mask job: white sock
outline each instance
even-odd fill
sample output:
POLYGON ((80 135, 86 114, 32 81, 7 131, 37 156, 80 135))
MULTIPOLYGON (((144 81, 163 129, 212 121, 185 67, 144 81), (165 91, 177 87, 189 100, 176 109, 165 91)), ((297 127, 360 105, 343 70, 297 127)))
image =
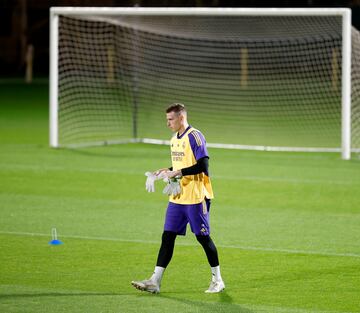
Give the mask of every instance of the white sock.
POLYGON ((159 285, 161 282, 161 281, 163 274, 165 270, 165 268, 157 266, 156 265, 153 273, 153 274, 150 279, 156 281, 159 285))
POLYGON ((212 279, 212 281, 221 281, 222 279, 220 271, 220 266, 215 266, 217 267, 211 267, 212 279))

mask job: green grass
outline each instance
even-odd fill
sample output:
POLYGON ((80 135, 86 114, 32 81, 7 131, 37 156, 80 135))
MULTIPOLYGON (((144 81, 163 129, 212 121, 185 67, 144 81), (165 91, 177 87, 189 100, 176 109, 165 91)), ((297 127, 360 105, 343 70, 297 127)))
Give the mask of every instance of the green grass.
POLYGON ((80 149, 52 149, 48 148, 47 85, 24 86, 17 84, 2 84, 0 88, 1 95, 0 118, 0 312, 242 312, 246 313, 269 312, 360 312, 360 203, 359 199, 360 177, 360 162, 356 155, 351 161, 342 161, 339 154, 320 154, 260 152, 211 149, 211 172, 216 197, 211 208, 212 236, 218 247, 226 291, 217 295, 204 294, 210 279, 209 268, 204 254, 189 229, 187 236, 178 238, 173 259, 164 276, 161 295, 152 295, 139 292, 131 287, 130 280, 147 278, 153 270, 159 246, 167 200, 160 192, 160 182, 155 194, 147 194, 144 187, 145 171, 169 165, 168 147, 137 144, 80 149), (60 246, 50 246, 51 227, 57 227, 59 238, 65 243, 60 246))

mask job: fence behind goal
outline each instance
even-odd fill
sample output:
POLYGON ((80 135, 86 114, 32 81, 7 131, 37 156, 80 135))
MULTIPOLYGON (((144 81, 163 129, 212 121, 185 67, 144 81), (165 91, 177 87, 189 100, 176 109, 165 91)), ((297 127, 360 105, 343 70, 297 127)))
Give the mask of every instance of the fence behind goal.
MULTIPOLYGON (((262 149, 328 151, 340 151, 342 143, 343 77, 343 16, 339 14, 314 14, 311 10, 306 14, 270 14, 221 14, 198 14, 201 10, 167 14, 165 10, 146 14, 146 9, 121 9, 117 12, 94 8, 86 10, 67 8, 54 15, 57 19, 53 28, 57 29, 55 45, 57 52, 52 64, 52 78, 56 91, 52 101, 56 98, 55 127, 55 146, 79 146, 153 139, 157 143, 170 137, 165 121, 165 107, 174 102, 184 103, 188 108, 190 124, 204 132, 208 142, 218 146, 262 149)), ((359 78, 360 44, 358 31, 352 29, 352 103, 351 144, 353 151, 360 148, 360 127, 359 78)))

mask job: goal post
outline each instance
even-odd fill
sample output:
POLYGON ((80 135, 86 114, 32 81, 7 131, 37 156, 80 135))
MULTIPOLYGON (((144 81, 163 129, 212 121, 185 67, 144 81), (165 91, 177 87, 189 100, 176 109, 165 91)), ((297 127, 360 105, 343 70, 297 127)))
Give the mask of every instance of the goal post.
POLYGON ((59 15, 53 11, 55 10, 51 8, 50 13, 50 33, 49 64, 49 104, 50 102, 49 111, 49 139, 51 147, 59 147, 58 120, 58 80, 58 59, 59 55, 58 50, 58 42, 59 20, 59 15))
POLYGON ((163 110, 171 101, 186 102, 194 124, 206 132, 210 147, 280 151, 324 151, 341 152, 342 159, 350 159, 352 151, 358 151, 359 147, 352 147, 351 83, 352 65, 352 43, 351 10, 344 8, 299 9, 203 8, 140 8, 52 7, 50 11, 50 147, 80 146, 128 142, 164 143, 165 136, 159 124, 163 110))
POLYGON ((351 13, 350 9, 345 9, 342 14, 342 20, 343 18, 342 27, 342 92, 342 158, 348 161, 351 157, 351 13))

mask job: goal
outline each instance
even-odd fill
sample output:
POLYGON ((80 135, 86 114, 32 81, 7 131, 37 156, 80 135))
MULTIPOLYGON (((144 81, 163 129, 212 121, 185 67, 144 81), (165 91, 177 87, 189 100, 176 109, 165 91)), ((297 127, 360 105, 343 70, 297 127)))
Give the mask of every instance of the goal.
POLYGON ((320 151, 341 152, 342 158, 349 159, 352 152, 360 151, 360 77, 358 67, 360 60, 360 39, 358 31, 351 28, 351 11, 347 9, 251 9, 217 8, 91 8, 55 7, 50 10, 51 31, 50 52, 50 146, 55 147, 75 147, 132 142, 168 143, 169 132, 166 128, 164 110, 172 102, 181 102, 187 106, 191 125, 205 132, 209 147, 288 151, 320 151))

